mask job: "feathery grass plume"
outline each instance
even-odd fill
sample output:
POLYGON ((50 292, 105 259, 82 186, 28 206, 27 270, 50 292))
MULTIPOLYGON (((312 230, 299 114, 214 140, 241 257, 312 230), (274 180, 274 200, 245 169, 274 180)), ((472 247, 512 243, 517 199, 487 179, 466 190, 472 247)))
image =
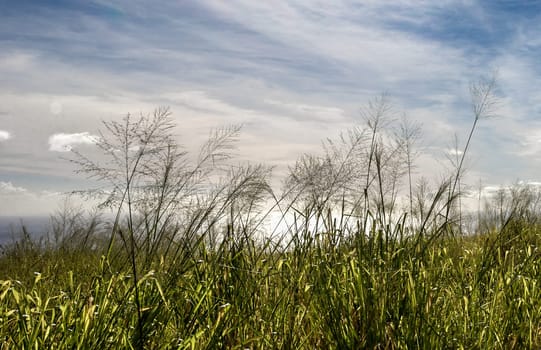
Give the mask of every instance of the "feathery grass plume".
POLYGON ((149 268, 161 258, 166 257, 169 268, 182 271, 186 263, 195 256, 196 249, 217 226, 225 223, 229 217, 230 224, 225 239, 232 239, 231 234, 238 232, 246 242, 251 241, 254 232, 252 226, 259 214, 259 205, 265 198, 269 188, 266 180, 271 170, 262 166, 232 166, 227 164, 240 130, 240 126, 230 126, 214 130, 206 143, 202 146, 195 162, 190 162, 186 152, 176 143, 173 131, 174 125, 168 108, 159 108, 151 115, 142 115, 134 120, 129 114, 122 122, 104 122, 107 133, 101 132, 96 144, 108 160, 102 163, 92 160, 76 151, 74 162, 80 167, 78 171, 105 183, 102 188, 88 191, 90 195, 107 195, 101 206, 117 210, 107 251, 107 261, 126 256, 131 268, 138 318, 138 330, 137 341, 140 347, 145 343, 145 323, 139 290, 139 276, 142 271, 149 268), (122 246, 120 250, 114 246, 116 236, 121 239, 122 246))
MULTIPOLYGON (((496 94, 496 88, 497 76, 495 71, 490 78, 482 78, 478 81, 470 85, 471 104, 473 115, 473 122, 467 139, 456 167, 449 193, 449 205, 446 212, 445 218, 449 221, 451 212, 453 206, 454 198, 460 199, 461 193, 456 194, 457 188, 460 188, 460 182, 462 178, 464 169, 463 168, 464 161, 468 152, 473 135, 477 125, 480 120, 490 118, 496 115, 499 100, 496 94)), ((459 231, 461 232, 462 227, 459 227, 459 231)))

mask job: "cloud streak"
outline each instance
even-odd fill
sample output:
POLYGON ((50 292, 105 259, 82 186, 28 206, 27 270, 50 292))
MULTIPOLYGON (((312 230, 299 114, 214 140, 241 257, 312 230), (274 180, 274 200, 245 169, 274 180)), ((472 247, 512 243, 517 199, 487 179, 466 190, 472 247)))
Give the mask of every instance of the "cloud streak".
POLYGON ((87 132, 80 133, 74 133, 70 134, 60 133, 49 136, 49 150, 55 152, 67 152, 71 151, 74 146, 79 145, 91 145, 97 143, 100 137, 91 134, 87 132))

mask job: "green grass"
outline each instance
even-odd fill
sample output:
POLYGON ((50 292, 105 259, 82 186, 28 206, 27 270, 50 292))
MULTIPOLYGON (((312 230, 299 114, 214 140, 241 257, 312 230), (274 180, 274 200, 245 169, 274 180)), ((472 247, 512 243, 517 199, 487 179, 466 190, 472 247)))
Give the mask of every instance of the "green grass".
POLYGON ((141 345, 145 348, 167 349, 262 348, 390 348, 477 348, 482 349, 537 348, 541 347, 541 325, 540 254, 537 247, 541 241, 541 231, 536 227, 516 223, 502 231, 481 236, 418 241, 411 237, 400 242, 379 243, 362 236, 338 246, 329 245, 327 240, 316 240, 290 247, 286 252, 270 252, 244 246, 223 245, 218 251, 209 251, 202 243, 194 256, 175 268, 158 263, 138 279, 143 335, 139 332, 133 280, 129 270, 111 273, 112 267, 97 255, 70 256, 60 251, 35 252, 39 259, 19 264, 5 255, 1 260, 4 271, 16 271, 0 284, 0 330, 3 348, 82 348, 136 348, 141 345))

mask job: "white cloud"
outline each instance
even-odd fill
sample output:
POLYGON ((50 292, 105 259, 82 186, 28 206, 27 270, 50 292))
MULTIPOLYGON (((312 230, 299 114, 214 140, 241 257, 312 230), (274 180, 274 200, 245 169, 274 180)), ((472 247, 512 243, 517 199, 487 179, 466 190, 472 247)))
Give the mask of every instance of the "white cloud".
POLYGON ((454 149, 446 149, 445 151, 448 155, 455 156, 459 156, 463 154, 463 151, 456 149, 452 148, 454 149))
POLYGON ((63 106, 62 103, 56 100, 55 100, 50 103, 50 113, 56 116, 61 114, 63 110, 63 106))
POLYGON ((519 142, 520 148, 514 153, 520 156, 524 156, 528 157, 538 155, 541 153, 541 129, 530 128, 529 133, 523 133, 519 142))
POLYGON ((49 198, 52 197, 59 197, 63 195, 63 193, 62 192, 46 190, 43 190, 39 192, 38 196, 41 197, 49 198))
POLYGON ((344 110, 339 108, 305 104, 293 103, 285 102, 273 99, 265 99, 264 102, 270 105, 276 106, 288 112, 299 114, 306 115, 313 119, 319 119, 324 121, 341 120, 345 118, 344 114, 344 110))
POLYGON ((91 134, 87 132, 77 133, 69 134, 61 133, 55 134, 49 137, 49 150, 59 152, 67 152, 71 150, 74 145, 83 144, 89 145, 94 144, 99 140, 98 136, 91 134))
MULTIPOLYGON (((4 182, 0 181, 0 196, 9 196, 9 200, 0 201, 0 214, 7 216, 42 216, 51 214, 51 210, 61 207, 66 198, 66 194, 58 191, 45 190, 36 190, 28 189, 14 185, 10 182, 4 182)), ((95 200, 89 201, 77 196, 71 196, 70 199, 74 205, 74 207, 86 204, 89 208, 97 204, 95 200)))
POLYGON ((0 181, 0 194, 5 194, 3 195, 9 194, 27 193, 27 189, 13 185, 12 182, 8 182, 0 181))
POLYGON ((10 69, 16 71, 22 71, 29 68, 32 64, 34 60, 34 56, 28 53, 18 52, 14 52, 16 53, 11 53, 0 55, 0 65, 5 69, 10 69))
MULTIPOLYGON (((522 188, 526 187, 532 190, 541 188, 541 182, 537 181, 526 181, 520 180, 515 183, 511 184, 503 185, 491 185, 483 186, 481 192, 482 190, 482 196, 487 197, 493 197, 501 191, 506 192, 518 187, 522 188)), ((477 191, 473 191, 472 196, 474 198, 479 195, 477 191)))
POLYGON ((2 130, 0 130, 0 142, 5 141, 11 138, 11 134, 9 132, 2 130))
POLYGON ((165 93, 161 95, 162 97, 186 107, 187 108, 195 111, 217 113, 232 116, 243 114, 251 114, 253 111, 236 107, 221 100, 210 96, 204 91, 185 91, 178 93, 165 93))

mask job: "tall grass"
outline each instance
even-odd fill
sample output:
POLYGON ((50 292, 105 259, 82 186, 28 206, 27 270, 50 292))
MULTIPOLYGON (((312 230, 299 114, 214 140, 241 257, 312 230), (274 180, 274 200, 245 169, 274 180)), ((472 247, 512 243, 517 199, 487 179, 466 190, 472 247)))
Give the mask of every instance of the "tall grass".
MULTIPOLYGON (((107 123, 98 145, 106 157, 98 162, 77 153, 74 160, 82 172, 104 182, 104 187, 84 193, 103 198, 102 207, 114 209, 115 218, 108 226, 105 218, 66 208, 53 216, 50 240, 39 244, 25 235, 23 240, 3 248, 0 265, 5 274, 0 284, 0 331, 2 348, 62 348, 213 349, 217 348, 260 349, 365 348, 382 349, 423 348, 537 348, 541 346, 541 297, 538 286, 540 274, 538 245, 541 239, 538 206, 539 194, 527 187, 505 192, 479 216, 477 234, 464 235, 455 204, 461 195, 462 159, 455 172, 431 190, 426 183, 413 184, 414 144, 418 132, 413 124, 402 124, 398 132, 389 132, 394 120, 384 97, 371 103, 364 112, 365 124, 342 135, 338 140, 327 140, 320 155, 303 155, 291 168, 280 193, 269 186, 270 169, 262 165, 232 164, 230 154, 240 128, 233 125, 213 132, 197 157, 191 157, 174 142, 174 126, 167 109, 157 109, 153 115, 107 123), (281 212, 280 222, 269 229, 269 217, 281 212)), ((475 120, 470 136, 480 116, 475 106, 480 89, 473 91, 475 120)), ((471 136, 464 148, 465 154, 470 146, 471 136)))

